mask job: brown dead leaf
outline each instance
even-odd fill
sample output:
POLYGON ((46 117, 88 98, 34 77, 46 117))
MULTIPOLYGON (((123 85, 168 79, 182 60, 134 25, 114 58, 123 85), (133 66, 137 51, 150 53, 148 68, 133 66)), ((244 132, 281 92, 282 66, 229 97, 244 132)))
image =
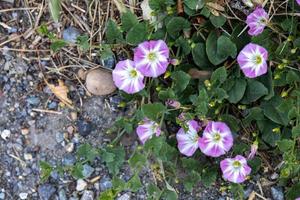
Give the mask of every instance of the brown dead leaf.
POLYGON ((58 86, 56 86, 53 84, 48 83, 48 82, 49 81, 45 80, 46 83, 50 89, 54 94, 60 101, 68 106, 68 107, 73 108, 72 104, 73 104, 71 99, 68 98, 68 94, 69 90, 67 86, 66 86, 62 80, 58 80, 58 86))
POLYGON ((210 11, 213 15, 218 16, 221 14, 219 13, 225 11, 225 8, 221 5, 217 3, 210 2, 206 3, 206 4, 210 11))
POLYGON ((253 190, 249 196, 248 200, 254 200, 256 196, 255 190, 254 192, 253 190))
POLYGON ((184 9, 182 0, 177 0, 177 12, 180 16, 181 15, 184 13, 184 9))
POLYGON ((211 72, 209 71, 199 70, 195 68, 193 68, 189 70, 188 73, 191 77, 193 79, 197 79, 204 80, 210 78, 211 74, 211 72))

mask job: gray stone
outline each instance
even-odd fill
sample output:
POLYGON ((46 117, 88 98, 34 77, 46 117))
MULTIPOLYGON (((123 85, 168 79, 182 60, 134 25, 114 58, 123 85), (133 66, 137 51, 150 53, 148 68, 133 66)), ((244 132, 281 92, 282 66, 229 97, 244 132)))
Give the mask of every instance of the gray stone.
POLYGON ((31 97, 27 98, 27 100, 26 100, 28 104, 36 106, 37 105, 40 103, 40 99, 39 98, 34 96, 29 96, 31 97))
POLYGON ((41 200, 49 200, 51 197, 56 191, 55 187, 49 184, 45 184, 38 187, 38 193, 41 200))
POLYGON ((80 35, 80 31, 77 28, 73 27, 70 27, 66 28, 63 32, 63 39, 68 42, 73 43, 75 44, 78 36, 80 35))
POLYGON ((67 198, 65 190, 61 189, 61 191, 60 189, 58 194, 59 196, 59 200, 67 200, 67 198))
POLYGON ((85 137, 89 135, 91 133, 92 129, 92 124, 90 122, 83 120, 78 120, 77 125, 78 131, 81 136, 85 137))
POLYGON ((94 199, 94 195, 93 191, 85 190, 81 198, 81 200, 93 200, 94 199))
POLYGON ((75 164, 76 160, 75 156, 72 154, 67 154, 63 157, 62 162, 62 164, 66 166, 73 166, 71 165, 75 164))
POLYGON ((117 198, 117 200, 130 200, 130 195, 126 193, 117 198))
POLYGON ((60 132, 58 132, 55 134, 55 138, 58 144, 59 143, 60 143, 64 141, 64 134, 60 132))
POLYGON ((112 188, 112 184, 111 179, 107 177, 103 177, 100 181, 100 190, 103 191, 107 190, 108 189, 112 188))
POLYGON ((1 200, 5 199, 5 193, 0 192, 0 198, 1 200))
POLYGON ((114 55, 112 54, 104 58, 101 58, 101 65, 107 68, 112 69, 114 68, 116 63, 116 59, 114 55))
POLYGON ((248 186, 244 191, 244 198, 247 199, 248 199, 248 198, 252 192, 254 188, 254 186, 252 185, 248 186))
POLYGON ((271 192, 273 199, 274 200, 284 200, 284 196, 282 187, 278 187, 274 186, 276 187, 271 187, 271 192))
POLYGON ((48 104, 48 108, 51 109, 57 109, 58 104, 56 103, 58 102, 53 101, 52 102, 48 104))
POLYGON ((86 178, 90 177, 94 171, 94 168, 87 164, 86 164, 82 166, 84 167, 83 168, 82 175, 86 178))

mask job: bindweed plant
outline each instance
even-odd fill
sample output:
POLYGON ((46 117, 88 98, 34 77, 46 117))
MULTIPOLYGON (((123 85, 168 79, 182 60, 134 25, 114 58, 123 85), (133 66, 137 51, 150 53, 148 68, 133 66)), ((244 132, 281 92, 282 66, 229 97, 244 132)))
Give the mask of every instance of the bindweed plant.
MULTIPOLYGON (((159 178, 157 183, 148 185, 148 199, 177 199, 178 193, 173 186, 181 182, 187 191, 191 191, 196 184, 200 183, 210 187, 221 177, 228 183, 224 186, 233 192, 236 199, 243 199, 242 183, 250 179, 265 165, 277 167, 280 171, 279 185, 286 186, 286 199, 295 199, 300 196, 300 89, 300 61, 299 1, 292 0, 279 2, 246 0, 243 1, 245 9, 237 10, 224 1, 185 0, 182 4, 172 0, 150 0, 142 3, 151 14, 149 20, 141 21, 129 10, 121 15, 120 24, 111 19, 107 24, 106 39, 114 52, 119 44, 129 50, 128 57, 118 62, 112 73, 115 84, 126 101, 136 103, 137 109, 134 115, 127 118, 120 118, 114 127, 122 130, 112 145, 117 145, 118 139, 124 134, 137 134, 141 144, 135 151, 128 162, 134 172, 134 182, 139 184, 138 175, 143 166, 149 166, 159 178), (178 171, 185 171, 184 175, 178 171)), ((114 198, 118 192, 130 188, 129 184, 115 178, 114 188, 104 193, 100 198, 105 199, 114 198)))

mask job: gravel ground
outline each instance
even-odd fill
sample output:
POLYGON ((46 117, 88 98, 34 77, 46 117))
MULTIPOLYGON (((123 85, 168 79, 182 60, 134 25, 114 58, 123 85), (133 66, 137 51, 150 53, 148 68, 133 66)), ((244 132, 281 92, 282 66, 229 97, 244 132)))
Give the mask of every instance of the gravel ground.
MULTIPOLYGON (((71 110, 60 106, 47 86, 40 88, 43 81, 35 67, 28 64, 24 61, 7 52, 0 57, 0 131, 1 135, 0 144, 0 199, 61 199, 78 199, 87 200, 96 198, 103 190, 111 187, 111 178, 105 166, 97 158, 92 165, 85 166, 89 176, 84 180, 76 180, 66 173, 62 175, 57 173, 52 173, 48 182, 42 183, 40 179, 39 161, 48 161, 52 166, 71 165, 76 161, 75 153, 77 148, 80 144, 87 143, 98 147, 110 141, 109 137, 105 134, 105 130, 110 127, 116 118, 125 114, 124 110, 119 110, 116 106, 119 100, 119 96, 105 97, 85 97, 84 90, 76 88, 82 95, 82 106, 76 114, 71 110), (78 191, 78 185, 87 184, 84 190, 78 191), (99 177, 97 181, 92 184, 87 182, 95 177, 99 177), (43 110, 51 110, 55 113, 47 113, 43 110), (40 108, 41 112, 35 110, 40 108)), ((208 190, 201 187, 191 194, 182 192, 179 199, 215 199, 220 195, 217 189, 208 190)), ((118 195, 120 199, 146 199, 145 187, 136 193, 126 192, 118 195)), ((142 182, 145 186, 152 181, 150 169, 145 168, 141 174, 142 182)), ((136 138, 126 139, 126 152, 131 152, 137 144, 136 138)), ((121 179, 128 180, 132 175, 128 166, 124 165, 120 174, 121 179)), ((183 190, 179 184, 178 189, 183 190)))

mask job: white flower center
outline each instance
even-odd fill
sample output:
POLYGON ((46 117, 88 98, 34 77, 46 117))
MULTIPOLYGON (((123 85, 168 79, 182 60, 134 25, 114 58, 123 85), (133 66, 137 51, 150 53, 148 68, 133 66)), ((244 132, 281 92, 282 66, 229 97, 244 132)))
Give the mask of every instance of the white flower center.
POLYGON ((213 141, 215 142, 219 142, 221 140, 221 136, 218 132, 214 134, 213 137, 213 141))
POLYGON ((137 73, 136 69, 132 69, 131 71, 130 69, 129 76, 132 78, 136 78, 138 75, 138 71, 137 73))
POLYGON ((150 52, 147 56, 148 60, 153 61, 155 61, 157 58, 157 56, 155 52, 150 52))
POLYGON ((242 165, 239 161, 235 160, 232 164, 232 165, 235 169, 239 169, 242 165))

